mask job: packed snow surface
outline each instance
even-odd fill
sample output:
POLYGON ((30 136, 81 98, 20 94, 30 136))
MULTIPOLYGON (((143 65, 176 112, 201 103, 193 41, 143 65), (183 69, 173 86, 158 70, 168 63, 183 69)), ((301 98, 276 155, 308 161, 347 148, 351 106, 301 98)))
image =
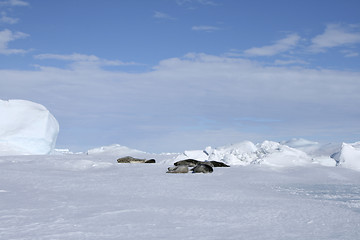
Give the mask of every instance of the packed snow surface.
MULTIPOLYGON (((166 170, 176 159, 176 155, 161 155, 159 164, 118 164, 114 156, 97 154, 65 154, 60 155, 26 156, 0 156, 0 239, 25 240, 42 240, 59 239, 64 240, 149 239, 205 239, 290 240, 288 239, 347 240, 360 239, 360 172, 342 167, 327 167, 316 163, 280 168, 265 164, 233 165, 229 168, 215 168, 212 174, 167 174, 166 170)), ((289 151, 286 156, 294 155, 293 150, 289 151)), ((269 146, 270 152, 275 147, 269 146)))
POLYGON ((1 115, 0 122, 0 155, 13 155, 36 154, 48 154, 54 149, 59 129, 59 124, 52 114, 43 106, 33 102, 22 100, 12 100, 6 101, 0 100, 0 111, 1 115))
POLYGON ((24 240, 29 239, 48 240, 59 239, 63 240, 134 239, 245 239, 249 240, 330 239, 352 240, 360 238, 360 142, 337 144, 321 144, 302 139, 294 139, 281 143, 269 141, 257 144, 247 141, 215 148, 207 147, 203 150, 190 150, 183 153, 151 154, 116 144, 89 150, 85 153, 72 154, 68 149, 58 149, 54 155, 37 155, 50 153, 54 148, 59 126, 55 118, 42 105, 20 100, 0 101, 0 156, 0 171, 0 239, 24 240), (229 164, 231 168, 215 168, 212 174, 166 174, 167 168, 177 161, 188 158, 206 161, 220 161, 229 164), (156 158, 156 164, 118 164, 116 159, 126 156, 148 159, 156 158))

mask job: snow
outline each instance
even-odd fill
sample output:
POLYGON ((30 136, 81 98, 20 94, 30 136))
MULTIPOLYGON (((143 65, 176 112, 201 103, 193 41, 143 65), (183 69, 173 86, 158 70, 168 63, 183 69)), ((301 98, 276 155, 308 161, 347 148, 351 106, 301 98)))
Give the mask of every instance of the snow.
POLYGON ((84 153, 73 154, 69 149, 54 149, 59 126, 56 120, 44 106, 24 100, 0 101, 0 111, 4 117, 0 119, 0 239, 26 240, 35 239, 43 240, 58 239, 66 240, 93 239, 223 239, 273 240, 304 239, 360 239, 360 142, 337 144, 323 144, 302 139, 293 139, 282 142, 265 141, 257 144, 247 141, 215 148, 209 146, 202 150, 189 150, 182 153, 172 153, 152 154, 117 144, 91 149, 84 153), (229 164, 231 168, 214 168, 214 173, 202 174, 166 174, 167 168, 177 161, 190 158, 205 161, 220 161, 229 164), (156 164, 118 164, 116 159, 125 156, 147 159, 156 159, 156 164))
POLYGON ((292 139, 287 141, 284 141, 280 143, 286 145, 288 145, 287 146, 298 149, 310 155, 318 157, 321 156, 329 156, 335 152, 339 151, 341 147, 341 144, 335 143, 329 143, 323 144, 316 142, 300 138, 299 139, 295 138, 292 139))
POLYGON ((149 164, 118 164, 115 158, 109 155, 66 154, 60 155, 25 156, 0 156, 0 239, 24 240, 37 239, 41 240, 56 239, 69 240, 88 239, 228 239, 275 239, 334 239, 351 240, 360 238, 360 173, 344 167, 326 167, 318 164, 277 168, 264 164, 234 165, 229 168, 215 168, 212 174, 166 174, 169 165, 165 159, 165 155, 161 155, 164 159, 163 163, 149 164))
POLYGON ((340 151, 332 156, 336 161, 338 164, 344 167, 354 169, 360 171, 360 142, 356 142, 351 144, 345 143, 343 143, 340 151))
POLYGON ((54 149, 59 129, 59 125, 56 119, 44 106, 33 102, 22 100, 12 100, 6 101, 0 100, 0 112, 2 117, 0 119, 0 155, 48 154, 54 149))
POLYGON ((211 147, 206 147, 205 150, 200 150, 186 151, 175 159, 177 160, 181 160, 189 158, 205 161, 221 161, 231 165, 242 165, 244 166, 252 164, 263 164, 278 167, 282 167, 302 165, 312 163, 312 158, 305 153, 299 150, 276 142, 266 141, 260 144, 255 144, 249 141, 244 141, 239 143, 220 147, 212 149, 211 147))
POLYGON ((93 154, 112 155, 125 155, 144 154, 145 152, 138 150, 129 148, 125 146, 122 146, 118 144, 114 144, 109 146, 104 146, 97 148, 91 149, 86 152, 89 154, 93 154))

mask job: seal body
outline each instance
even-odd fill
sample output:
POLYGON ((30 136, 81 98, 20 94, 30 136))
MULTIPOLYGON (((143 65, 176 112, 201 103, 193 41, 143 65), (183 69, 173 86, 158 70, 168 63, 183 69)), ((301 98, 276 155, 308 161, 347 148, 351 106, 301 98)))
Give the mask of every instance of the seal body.
POLYGON ((120 163, 156 163, 155 159, 151 159, 149 160, 136 158, 129 156, 125 156, 127 157, 124 157, 117 159, 117 162, 120 163))
POLYGON ((213 171, 213 167, 210 166, 210 165, 202 163, 199 164, 192 169, 191 169, 193 173, 212 173, 213 171))
POLYGON ((210 161, 211 164, 212 162, 213 167, 230 167, 230 166, 222 162, 214 161, 210 161))
POLYGON ((156 160, 154 159, 148 159, 150 160, 146 160, 145 163, 156 163, 156 160))
POLYGON ((176 166, 184 165, 190 167, 195 167, 198 163, 199 165, 200 161, 193 159, 184 159, 186 160, 182 160, 174 163, 175 167, 176 166))
POLYGON ((188 166, 184 165, 181 165, 177 166, 169 167, 167 173, 188 173, 189 171, 188 166))

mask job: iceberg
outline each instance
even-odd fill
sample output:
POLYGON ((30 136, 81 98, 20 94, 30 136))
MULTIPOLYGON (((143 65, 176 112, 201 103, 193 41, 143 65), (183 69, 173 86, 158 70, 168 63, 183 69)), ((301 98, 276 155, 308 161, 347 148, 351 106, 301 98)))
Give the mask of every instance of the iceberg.
POLYGON ((55 118, 43 105, 25 100, 7 100, 9 101, 0 100, 0 111, 1 115, 0 122, 0 155, 42 155, 51 153, 54 149, 59 131, 59 124, 55 118))
POLYGON ((336 153, 334 153, 331 157, 336 160, 337 164, 337 165, 355 170, 359 171, 360 169, 360 142, 356 142, 354 143, 343 143, 340 151, 336 153))

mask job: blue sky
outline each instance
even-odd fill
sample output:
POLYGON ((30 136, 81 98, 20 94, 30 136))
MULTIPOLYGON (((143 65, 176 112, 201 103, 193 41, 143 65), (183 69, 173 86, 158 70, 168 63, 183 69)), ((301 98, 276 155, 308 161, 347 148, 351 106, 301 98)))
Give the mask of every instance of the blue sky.
POLYGON ((178 151, 203 148, 208 145, 215 147, 244 140, 259 142, 266 140, 282 141, 296 136, 322 142, 351 142, 360 140, 360 93, 360 26, 360 1, 281 1, 189 0, 119 1, 80 0, 74 1, 46 1, 0 0, 0 99, 25 99, 40 103, 47 107, 59 121, 61 129, 56 147, 83 151, 93 147, 116 143, 146 151, 155 152, 178 151))

